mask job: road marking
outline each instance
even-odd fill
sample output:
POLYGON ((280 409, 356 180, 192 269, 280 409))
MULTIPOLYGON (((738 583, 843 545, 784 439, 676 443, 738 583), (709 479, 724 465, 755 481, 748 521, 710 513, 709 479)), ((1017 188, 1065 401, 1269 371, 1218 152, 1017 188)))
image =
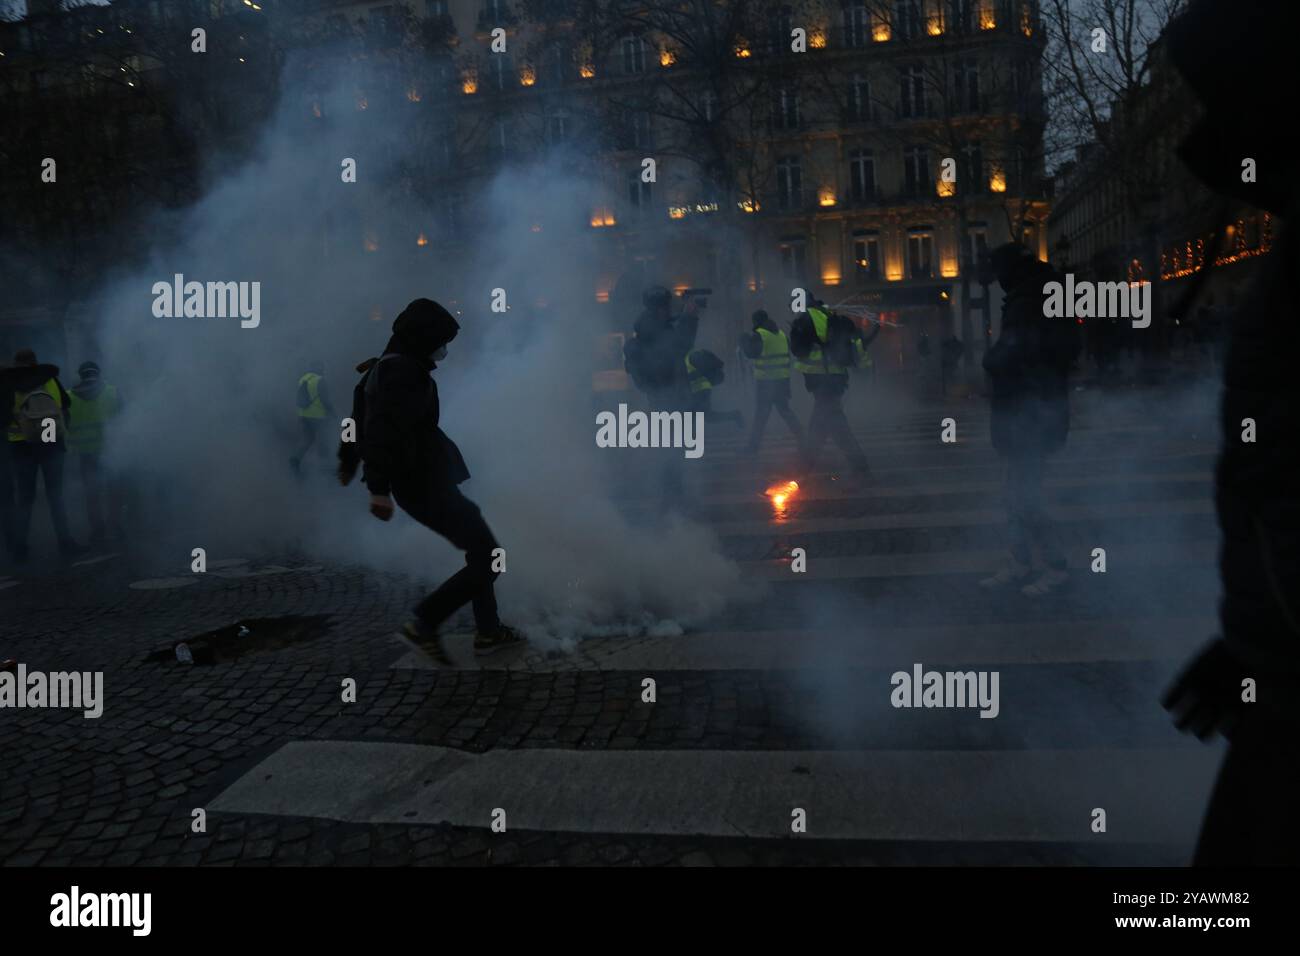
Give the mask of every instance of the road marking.
POLYGON ((791 838, 792 810, 805 809, 808 831, 797 839, 1162 843, 1191 848, 1220 756, 1217 748, 990 751, 690 751, 519 749, 472 754, 443 747, 392 743, 310 741, 285 744, 208 803, 209 811, 324 818, 357 823, 450 824, 488 829, 495 808, 505 809, 508 829, 608 834, 791 838), (1093 808, 1106 809, 1107 833, 1092 833, 1093 808))
POLYGON ((185 587, 197 583, 197 577, 168 577, 143 580, 131 583, 128 588, 141 590, 170 589, 185 587))
MULTIPOLYGON (((1133 662, 1180 660, 1189 656, 1217 626, 1214 617, 1175 617, 1049 623, 1010 620, 996 625, 909 627, 879 627, 868 624, 846 631, 800 629, 786 630, 694 632, 676 636, 627 636, 586 638, 571 653, 549 656, 535 651, 482 659, 473 657, 469 637, 454 634, 444 637, 445 647, 462 669, 540 672, 579 670, 631 671, 830 670, 892 666, 901 661, 924 661, 935 665, 1133 662)), ((437 670, 429 656, 402 637, 398 639, 410 649, 390 665, 394 669, 437 670)))
MULTIPOLYGON (((906 577, 932 575, 989 573, 1000 569, 1007 563, 1007 551, 940 551, 911 554, 873 555, 849 557, 808 557, 807 571, 795 574, 790 570, 790 558, 735 562, 743 568, 746 576, 786 583, 833 579, 906 577)), ((1209 540, 1182 543, 1176 550, 1142 551, 1142 567, 1186 567, 1212 570, 1218 561, 1218 542, 1209 540)))
MULTIPOLYGON (((778 523, 771 519, 709 522, 708 527, 719 536, 763 536, 778 532, 784 535, 943 527, 1005 526, 1007 519, 1006 508, 995 508, 952 511, 922 511, 849 517, 801 518, 797 513, 778 523)), ((1048 514, 1055 522, 1076 521, 1111 521, 1173 516, 1210 515, 1214 513, 1214 503, 1207 500, 1112 501, 1080 505, 1047 505, 1048 514)))
POLYGON ((94 565, 111 559, 118 556, 120 553, 114 552, 86 559, 72 563, 70 567, 81 567, 94 565))

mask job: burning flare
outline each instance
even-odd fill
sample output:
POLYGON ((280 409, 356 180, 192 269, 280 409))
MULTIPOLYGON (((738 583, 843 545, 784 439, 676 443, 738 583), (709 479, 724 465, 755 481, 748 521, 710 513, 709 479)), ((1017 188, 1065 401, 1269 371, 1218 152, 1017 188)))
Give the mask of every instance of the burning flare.
POLYGON ((776 484, 766 489, 765 494, 771 501, 775 515, 782 518, 785 514, 786 504, 797 495, 799 488, 798 483, 792 480, 776 484))

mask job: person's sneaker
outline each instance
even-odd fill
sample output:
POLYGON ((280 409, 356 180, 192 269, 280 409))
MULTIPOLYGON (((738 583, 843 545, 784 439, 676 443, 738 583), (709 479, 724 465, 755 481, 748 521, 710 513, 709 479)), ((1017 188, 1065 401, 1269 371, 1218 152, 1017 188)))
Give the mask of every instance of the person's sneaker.
POLYGON ((1017 561, 1013 560, 993 575, 980 581, 979 586, 988 589, 995 589, 1022 582, 1028 577, 1031 571, 1030 566, 1017 561))
POLYGON ((1068 571, 1048 568, 1032 583, 1025 586, 1020 590, 1027 596, 1037 597, 1046 595, 1058 589, 1067 582, 1069 578, 1068 571))
POLYGON ((474 641, 474 648, 476 656, 485 656, 507 647, 516 646, 525 642, 526 638, 509 626, 502 624, 490 632, 477 632, 474 641))
POLYGON ((415 618, 403 625, 402 634, 420 650, 427 654, 438 665, 446 667, 453 667, 454 663, 443 646, 437 629, 415 618))

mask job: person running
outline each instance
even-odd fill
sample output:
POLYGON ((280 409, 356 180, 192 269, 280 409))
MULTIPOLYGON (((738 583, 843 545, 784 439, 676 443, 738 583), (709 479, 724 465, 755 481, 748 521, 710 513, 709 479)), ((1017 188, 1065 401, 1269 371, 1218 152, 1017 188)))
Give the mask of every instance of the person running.
POLYGON ((791 396, 790 383, 792 361, 788 337, 769 316, 766 311, 759 309, 751 315, 753 331, 741 340, 741 351, 753 361, 756 392, 754 418, 746 452, 752 455, 757 454, 767 422, 774 408, 794 436, 802 452, 805 442, 804 431, 789 404, 791 396))

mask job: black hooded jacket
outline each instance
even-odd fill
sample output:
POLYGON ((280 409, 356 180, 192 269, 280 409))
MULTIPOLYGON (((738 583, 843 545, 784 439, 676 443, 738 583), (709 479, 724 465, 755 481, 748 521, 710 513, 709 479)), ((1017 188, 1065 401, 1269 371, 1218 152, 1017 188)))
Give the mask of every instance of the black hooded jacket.
POLYGON ((992 443, 997 451, 1008 457, 1044 455, 1063 447, 1069 430, 1068 381, 1071 356, 1061 354, 1047 322, 1073 322, 1067 318, 1045 318, 1043 285, 1061 278, 1048 264, 1029 258, 1010 279, 1010 288, 1004 290, 1001 331, 997 342, 985 353, 983 364, 991 379, 992 390, 990 423, 992 443))
POLYGON ((430 374, 436 366, 431 355, 454 338, 460 327, 447 311, 429 299, 414 300, 394 323, 393 333, 381 357, 358 366, 367 373, 357 389, 364 390, 364 419, 360 424, 360 453, 365 466, 364 481, 372 495, 436 493, 468 480, 469 474, 458 448, 439 428, 440 408, 437 386, 430 374))
MULTIPOLYGON (((1257 0, 1247 14, 1230 0, 1196 0, 1168 32, 1171 58, 1204 106, 1203 118, 1179 150, 1197 176, 1220 195, 1249 202, 1278 215, 1278 238, 1246 300, 1229 319, 1222 410, 1223 448, 1216 474, 1216 505, 1223 539, 1220 560, 1223 589, 1220 613, 1224 642, 1243 672, 1259 679, 1259 705, 1300 721, 1300 498, 1295 486, 1300 472, 1300 377, 1296 373, 1296 357, 1300 352, 1300 314, 1293 288, 1300 266, 1300 239, 1294 231, 1300 208, 1291 130, 1276 119, 1276 103, 1268 96, 1242 93, 1238 84, 1222 82, 1222 65, 1236 55, 1251 58, 1258 90, 1282 88, 1293 82, 1292 49, 1300 22, 1300 5, 1293 0, 1257 0), (1242 157, 1258 160, 1258 183, 1242 182, 1242 157), (1255 440, 1244 441, 1247 419, 1254 423, 1255 440)), ((1226 669, 1230 679, 1241 673, 1226 669)))

